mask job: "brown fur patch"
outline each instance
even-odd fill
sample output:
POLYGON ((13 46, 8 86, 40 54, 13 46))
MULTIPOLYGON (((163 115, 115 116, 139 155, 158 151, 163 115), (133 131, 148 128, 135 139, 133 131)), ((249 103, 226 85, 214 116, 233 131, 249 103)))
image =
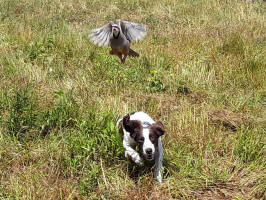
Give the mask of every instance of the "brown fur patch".
POLYGON ((158 146, 158 138, 164 134, 165 132, 164 126, 162 122, 161 121, 157 121, 157 122, 153 124, 148 127, 150 130, 149 138, 154 145, 155 143, 155 146, 158 146))
POLYGON ((141 140, 142 134, 143 126, 142 126, 140 121, 138 120, 130 120, 130 116, 129 114, 123 117, 123 126, 127 132, 129 132, 131 137, 135 139, 135 141, 139 143, 140 138, 141 140))

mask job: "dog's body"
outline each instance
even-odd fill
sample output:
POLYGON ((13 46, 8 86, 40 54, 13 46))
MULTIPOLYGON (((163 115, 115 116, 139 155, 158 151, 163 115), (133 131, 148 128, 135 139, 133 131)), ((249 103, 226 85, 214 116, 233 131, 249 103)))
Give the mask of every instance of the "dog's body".
POLYGON ((136 164, 141 165, 145 164, 143 158, 148 161, 155 161, 155 171, 154 178, 160 182, 162 182, 162 177, 161 173, 163 157, 163 149, 161 140, 161 136, 165 133, 164 126, 160 121, 155 122, 149 115, 143 112, 136 112, 124 116, 124 117, 118 120, 117 126, 121 125, 121 132, 123 135, 123 145, 125 149, 125 156, 126 158, 130 157, 136 164), (135 150, 136 146, 140 146, 140 154, 135 150))

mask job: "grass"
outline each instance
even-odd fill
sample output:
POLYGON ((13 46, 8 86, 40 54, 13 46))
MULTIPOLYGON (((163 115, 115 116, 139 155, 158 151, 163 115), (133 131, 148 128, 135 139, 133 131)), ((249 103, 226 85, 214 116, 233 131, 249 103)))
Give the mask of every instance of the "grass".
POLYGON ((46 0, 42 1, 24 0, 0 0, 0 150, 0 199, 264 199, 266 187, 265 145, 266 85, 265 79, 266 69, 266 51, 265 16, 266 4, 260 0, 248 3, 244 1, 186 0, 175 1, 121 0, 116 1, 84 0, 46 0), (167 131, 163 138, 165 153, 163 184, 159 184, 153 181, 153 173, 150 167, 139 167, 124 158, 122 139, 115 127, 116 120, 123 114, 141 109, 150 114, 154 119, 163 121, 167 131), (109 49, 94 46, 89 41, 87 31, 119 18, 146 24, 148 28, 148 35, 143 41, 133 44, 132 48, 141 54, 140 58, 129 58, 125 64, 121 65, 118 58, 109 55, 109 49))

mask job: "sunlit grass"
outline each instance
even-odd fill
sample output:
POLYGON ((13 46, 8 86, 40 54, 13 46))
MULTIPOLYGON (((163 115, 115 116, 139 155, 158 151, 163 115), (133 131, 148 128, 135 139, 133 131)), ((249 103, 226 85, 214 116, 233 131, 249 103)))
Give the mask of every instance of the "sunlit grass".
POLYGON ((0 172, 0 199, 158 199, 212 199, 227 198, 240 199, 265 198, 265 116, 266 90, 265 85, 266 63, 265 4, 260 0, 248 3, 244 1, 188 0, 173 1, 125 0, 114 1, 86 0, 49 0, 41 1, 25 0, 21 1, 0 0, 0 172), (167 131, 163 138, 165 151, 164 178, 162 185, 153 181, 153 173, 150 167, 139 167, 124 158, 122 139, 114 125, 117 119, 124 113, 141 110, 150 114, 154 119, 163 121, 167 131), (130 58, 122 66, 118 58, 109 55, 109 49, 97 47, 89 43, 88 31, 119 18, 146 24, 148 29, 148 36, 142 41, 132 44, 133 49, 140 53, 140 58, 130 58))

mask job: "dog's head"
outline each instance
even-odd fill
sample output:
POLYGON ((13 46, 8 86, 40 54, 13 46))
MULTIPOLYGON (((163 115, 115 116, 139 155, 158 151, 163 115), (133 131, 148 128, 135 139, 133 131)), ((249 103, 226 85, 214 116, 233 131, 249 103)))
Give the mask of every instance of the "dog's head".
POLYGON ((130 116, 129 114, 123 117, 123 126, 127 132, 129 132, 131 137, 134 138, 134 139, 139 146, 141 150, 141 152, 145 159, 150 161, 154 159, 155 152, 157 147, 158 147, 158 141, 159 137, 163 135, 165 132, 164 126, 162 122, 158 121, 146 127, 142 125, 141 121, 137 120, 130 120, 130 116))

